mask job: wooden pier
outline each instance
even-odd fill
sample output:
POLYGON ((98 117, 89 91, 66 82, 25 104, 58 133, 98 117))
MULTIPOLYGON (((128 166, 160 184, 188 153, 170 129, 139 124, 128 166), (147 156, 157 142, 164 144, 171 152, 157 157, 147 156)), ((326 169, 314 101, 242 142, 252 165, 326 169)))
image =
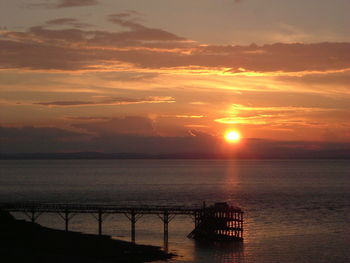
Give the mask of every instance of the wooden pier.
POLYGON ((206 207, 205 205, 196 207, 170 206, 129 206, 107 205, 77 204, 61 204, 39 203, 0 203, 0 210, 11 212, 21 212, 25 214, 31 222, 35 223, 39 216, 45 213, 51 213, 58 214, 64 221, 66 231, 69 231, 69 222, 75 214, 91 214, 96 218, 98 229, 98 234, 102 236, 103 230, 103 221, 108 215, 115 214, 124 214, 129 220, 131 224, 131 241, 135 243, 136 237, 136 223, 143 215, 157 215, 163 223, 164 245, 165 250, 168 250, 169 224, 176 215, 187 215, 192 217, 195 224, 195 228, 188 236, 189 238, 200 239, 231 240, 243 241, 243 212, 240 208, 231 206, 225 203, 216 203, 215 205, 206 207))
POLYGON ((188 236, 189 238, 209 240, 228 240, 243 241, 243 211, 239 208, 230 206, 226 203, 216 203, 214 205, 196 212, 195 217, 195 228, 188 236))

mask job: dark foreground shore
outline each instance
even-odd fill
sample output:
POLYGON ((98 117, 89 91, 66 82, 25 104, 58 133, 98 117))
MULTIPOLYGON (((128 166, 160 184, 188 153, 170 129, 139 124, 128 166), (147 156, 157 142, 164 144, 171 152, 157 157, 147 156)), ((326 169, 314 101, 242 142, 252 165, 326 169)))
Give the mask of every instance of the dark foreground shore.
POLYGON ((173 255, 162 251, 159 247, 144 245, 138 245, 128 242, 111 239, 109 236, 100 236, 75 232, 69 232, 43 227, 37 224, 15 219, 7 212, 0 211, 0 262, 35 262, 39 263, 44 262, 56 263, 60 262, 71 263, 71 262, 94 263, 124 262, 131 263, 145 262, 170 259, 173 255))

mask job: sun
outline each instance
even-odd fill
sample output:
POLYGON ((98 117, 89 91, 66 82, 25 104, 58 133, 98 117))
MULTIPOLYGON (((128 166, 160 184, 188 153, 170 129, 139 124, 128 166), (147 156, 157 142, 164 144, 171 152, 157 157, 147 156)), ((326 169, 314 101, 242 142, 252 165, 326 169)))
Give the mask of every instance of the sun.
POLYGON ((236 131, 229 131, 225 133, 225 137, 226 141, 230 143, 234 143, 238 142, 241 138, 241 135, 236 131))

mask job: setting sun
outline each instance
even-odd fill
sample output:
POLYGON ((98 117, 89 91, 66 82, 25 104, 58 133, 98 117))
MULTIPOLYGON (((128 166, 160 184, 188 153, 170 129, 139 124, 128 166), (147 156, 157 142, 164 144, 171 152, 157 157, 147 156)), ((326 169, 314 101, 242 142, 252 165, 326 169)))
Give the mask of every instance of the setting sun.
POLYGON ((225 136, 226 141, 232 143, 237 142, 239 141, 241 137, 239 133, 235 131, 230 131, 226 133, 225 136))

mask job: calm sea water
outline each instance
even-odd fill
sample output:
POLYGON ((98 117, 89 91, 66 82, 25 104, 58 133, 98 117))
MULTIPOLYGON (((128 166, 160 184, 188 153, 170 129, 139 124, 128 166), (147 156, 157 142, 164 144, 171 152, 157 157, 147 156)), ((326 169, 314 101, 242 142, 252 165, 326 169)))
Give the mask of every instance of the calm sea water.
MULTIPOLYGON (((295 160, 291 161, 271 160, 258 161, 254 160, 225 161, 211 160, 76 160, 24 161, 0 161, 0 202, 23 201, 118 204, 147 205, 200 205, 204 200, 208 203, 226 201, 233 205, 242 207, 245 212, 245 239, 243 245, 226 244, 199 244, 185 237, 193 228, 193 222, 190 217, 178 216, 170 223, 170 250, 180 255, 173 262, 219 263, 258 262, 265 263, 316 262, 350 262, 350 162, 346 160, 295 160)), ((162 222, 155 216, 144 216, 137 223, 137 242, 162 246, 162 222)), ((104 233, 120 239, 130 240, 129 221, 122 215, 107 217, 104 226, 104 233)), ((90 215, 77 215, 71 220, 70 229, 95 234, 98 228, 95 219, 90 215)), ((64 225, 63 220, 57 215, 41 215, 37 221, 43 225, 63 229, 64 225)), ((25 218, 20 214, 15 214, 19 218, 25 218)))

